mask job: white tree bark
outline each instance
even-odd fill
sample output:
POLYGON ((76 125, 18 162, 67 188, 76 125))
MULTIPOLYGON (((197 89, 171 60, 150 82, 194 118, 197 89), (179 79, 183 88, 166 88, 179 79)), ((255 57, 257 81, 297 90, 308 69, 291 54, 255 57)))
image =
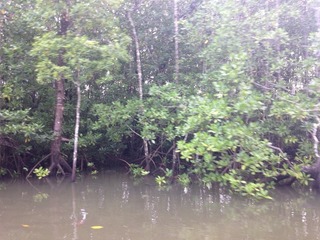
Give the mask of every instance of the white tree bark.
MULTIPOLYGON (((134 22, 132 18, 131 14, 134 10, 135 5, 133 8, 129 10, 127 14, 132 30, 133 38, 135 46, 136 61, 136 65, 138 78, 138 82, 139 98, 141 102, 142 105, 143 103, 143 83, 142 70, 140 53, 140 49, 139 40, 134 22)), ((146 163, 146 166, 145 168, 148 172, 150 169, 150 161, 149 148, 147 139, 143 138, 142 137, 143 143, 144 155, 146 163)), ((141 113, 145 112, 144 111, 143 105, 141 108, 141 113)))
POLYGON ((74 145, 73 158, 72 175, 71 179, 73 183, 74 182, 76 178, 76 171, 78 152, 78 143, 79 135, 80 117, 81 98, 81 94, 80 83, 78 82, 76 82, 77 95, 76 114, 75 128, 74 139, 74 145))

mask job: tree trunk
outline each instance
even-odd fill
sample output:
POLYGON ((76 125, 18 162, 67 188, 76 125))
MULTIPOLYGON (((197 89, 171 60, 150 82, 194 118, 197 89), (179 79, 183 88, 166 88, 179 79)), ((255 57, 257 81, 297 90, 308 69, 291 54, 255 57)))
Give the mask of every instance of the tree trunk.
MULTIPOLYGON (((313 125, 312 131, 310 132, 313 140, 313 146, 314 154, 316 158, 316 160, 311 166, 307 166, 302 169, 302 171, 308 174, 314 179, 315 179, 314 186, 319 189, 320 189, 320 158, 319 147, 318 130, 320 126, 320 117, 316 115, 315 119, 316 121, 313 125)), ((320 9, 318 6, 316 9, 315 7, 315 12, 316 24, 318 28, 318 32, 320 32, 320 9)), ((320 57, 320 53, 318 50, 317 55, 318 59, 320 57)), ((315 110, 316 113, 319 112, 318 106, 315 110)), ((319 71, 318 69, 318 73, 319 75, 319 71)))
POLYGON ((317 122, 313 124, 313 127, 311 133, 313 140, 313 144, 314 154, 316 158, 316 160, 314 164, 310 166, 307 166, 302 169, 302 171, 308 174, 310 174, 311 177, 315 179, 315 182, 314 187, 315 185, 318 189, 320 186, 320 157, 318 148, 319 142, 319 140, 317 136, 318 130, 318 129, 320 126, 320 118, 318 117, 316 117, 317 122))
MULTIPOLYGON (((141 102, 141 104, 143 104, 143 85, 142 70, 140 53, 140 49, 138 36, 137 34, 135 25, 131 15, 131 12, 133 12, 136 6, 133 7, 133 8, 129 10, 127 14, 132 30, 133 38, 135 46, 136 60, 138 80, 139 89, 139 98, 141 102)), ((150 161, 151 161, 149 153, 149 148, 147 139, 143 138, 142 137, 143 142, 144 156, 145 157, 146 165, 145 169, 148 171, 150 170, 150 161)), ((142 114, 144 110, 144 109, 142 105, 141 105, 141 109, 140 110, 142 114)))
MULTIPOLYGON (((174 80, 175 84, 178 84, 179 82, 179 36, 179 19, 178 4, 178 0, 173 0, 174 20, 174 37, 175 53, 175 57, 174 55, 175 61, 175 65, 174 80)), ((178 153, 177 152, 177 148, 176 139, 173 140, 172 160, 172 171, 173 175, 171 176, 174 176, 175 168, 176 168, 176 164, 179 159, 178 153)))
MULTIPOLYGON (((51 164, 48 170, 52 173, 59 169, 64 174, 65 174, 60 164, 62 162, 64 166, 70 170, 67 163, 65 161, 61 162, 61 154, 62 132, 63 121, 64 103, 65 95, 64 80, 64 76, 60 74, 59 78, 55 82, 55 116, 53 130, 53 140, 51 144, 51 164)), ((57 34, 63 36, 67 34, 69 23, 69 17, 67 11, 63 11, 60 16, 60 28, 57 34)), ((64 66, 63 53, 62 49, 58 58, 58 66, 64 66)))
POLYGON ((59 78, 59 79, 55 81, 56 100, 55 105, 55 117, 54 121, 53 134, 54 138, 51 145, 51 165, 49 169, 50 173, 51 172, 57 168, 60 164, 60 157, 61 151, 60 153, 62 138, 62 126, 63 122, 64 102, 65 95, 64 92, 64 81, 62 77, 59 78))
POLYGON ((81 96, 80 85, 80 83, 76 83, 77 89, 77 95, 76 114, 76 121, 75 126, 74 143, 73 160, 72 173, 72 177, 71 178, 73 183, 75 181, 76 175, 77 156, 78 142, 79 135, 80 117, 81 96))
POLYGON ((174 79, 175 83, 178 83, 179 81, 179 27, 178 23, 179 19, 177 0, 173 0, 174 18, 174 36, 175 54, 175 68, 174 79))
POLYGON ((128 17, 132 30, 133 38, 135 46, 136 62, 136 69, 138 77, 138 84, 139 98, 142 102, 143 100, 143 83, 142 70, 141 61, 140 50, 140 46, 138 36, 137 34, 135 25, 131 15, 131 13, 133 10, 132 8, 129 12, 128 10, 128 17))

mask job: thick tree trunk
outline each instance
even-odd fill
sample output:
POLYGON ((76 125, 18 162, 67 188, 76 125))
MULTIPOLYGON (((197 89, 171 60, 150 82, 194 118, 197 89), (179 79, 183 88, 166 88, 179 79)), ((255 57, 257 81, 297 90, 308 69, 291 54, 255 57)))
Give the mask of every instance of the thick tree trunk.
MULTIPOLYGON (((307 166, 302 169, 302 171, 308 174, 314 179, 315 179, 314 183, 314 187, 320 189, 320 158, 319 147, 318 130, 320 126, 320 117, 316 115, 315 119, 316 121, 313 125, 312 131, 310 132, 313 140, 313 146, 314 154, 316 158, 316 160, 311 166, 307 166)), ((320 32, 320 7, 315 7, 315 12, 316 24, 318 28, 318 32, 320 32)), ((317 57, 320 58, 320 51, 317 52, 317 57)), ((316 114, 319 111, 318 106, 315 110, 316 114)), ((320 71, 318 68, 318 73, 319 75, 320 71)))
POLYGON ((75 131, 74 138, 74 145, 73 158, 72 175, 71 180, 72 178, 72 182, 74 182, 76 178, 76 173, 77 157, 78 143, 79 135, 80 117, 81 98, 80 83, 76 83, 77 89, 77 96, 76 115, 75 131))
POLYGON ((314 182, 312 182, 312 187, 316 189, 320 189, 320 158, 317 158, 315 163, 310 166, 303 167, 302 172, 303 172, 310 175, 310 177, 314 179, 314 182))
MULTIPOLYGON (((135 46, 136 60, 137 70, 139 90, 139 98, 141 102, 141 105, 143 102, 143 85, 142 70, 140 52, 140 48, 138 36, 137 34, 135 25, 131 15, 132 14, 130 13, 134 11, 134 7, 130 10, 129 10, 127 15, 132 29, 133 38, 135 46)), ((142 137, 143 143, 144 155, 146 163, 145 169, 150 172, 150 163, 151 161, 149 152, 149 148, 147 139, 143 138, 142 137)), ((144 110, 143 105, 140 110, 143 114, 144 110)))
POLYGON ((318 148, 319 142, 319 140, 317 136, 318 130, 318 129, 320 126, 320 118, 318 117, 316 117, 317 122, 314 123, 313 126, 311 133, 312 134, 313 142, 314 154, 316 158, 316 160, 314 164, 310 166, 307 166, 302 169, 302 171, 308 174, 310 174, 311 177, 315 179, 315 181, 314 186, 318 188, 320 187, 320 157, 318 148))

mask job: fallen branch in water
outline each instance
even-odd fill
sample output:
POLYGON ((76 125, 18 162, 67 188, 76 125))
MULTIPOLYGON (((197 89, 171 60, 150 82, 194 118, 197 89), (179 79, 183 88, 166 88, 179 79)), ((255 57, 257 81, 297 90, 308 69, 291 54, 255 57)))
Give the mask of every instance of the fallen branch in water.
POLYGON ((51 155, 51 153, 47 155, 43 158, 37 163, 36 163, 32 169, 31 169, 26 177, 26 180, 28 178, 38 165, 46 159, 51 155))

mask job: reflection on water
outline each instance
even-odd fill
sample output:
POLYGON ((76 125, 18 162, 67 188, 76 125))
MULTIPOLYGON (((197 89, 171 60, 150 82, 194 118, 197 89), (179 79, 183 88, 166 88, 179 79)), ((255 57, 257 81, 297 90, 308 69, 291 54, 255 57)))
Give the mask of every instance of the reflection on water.
POLYGON ((263 240, 280 239, 285 240, 320 239, 320 196, 302 196, 294 192, 283 189, 276 194, 276 200, 264 202, 255 202, 230 196, 220 189, 209 190, 195 186, 188 188, 173 186, 169 189, 159 191, 152 179, 146 178, 143 182, 137 183, 123 173, 108 172, 95 179, 85 178, 72 185, 68 179, 63 181, 51 180, 35 181, 31 183, 24 181, 0 183, 0 240, 7 240, 96 240, 121 239, 125 240, 144 239, 172 239, 231 240, 235 239, 252 240, 258 239, 263 240))

